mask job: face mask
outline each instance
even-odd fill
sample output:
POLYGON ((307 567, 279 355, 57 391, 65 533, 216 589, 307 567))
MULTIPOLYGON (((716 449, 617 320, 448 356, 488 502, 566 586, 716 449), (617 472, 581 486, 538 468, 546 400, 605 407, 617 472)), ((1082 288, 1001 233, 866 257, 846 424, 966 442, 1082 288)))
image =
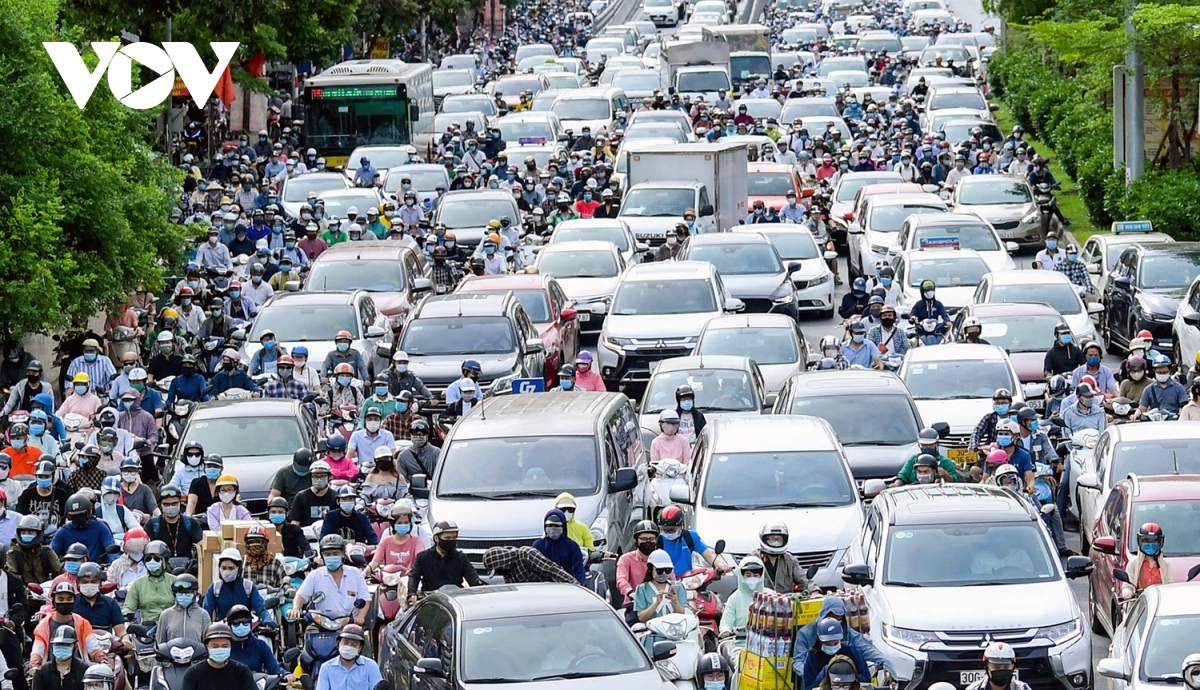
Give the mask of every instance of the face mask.
POLYGON ((195 598, 194 594, 186 593, 188 594, 175 594, 175 601, 182 609, 191 606, 195 598))
POLYGON ((197 454, 186 454, 185 457, 185 462, 189 465, 193 467, 197 466, 201 462, 202 456, 197 454))
POLYGON ((762 581, 762 577, 747 577, 743 579, 745 583, 751 590, 755 590, 762 581))
POLYGON ((1006 447, 1011 446, 1013 442, 1013 438, 1010 436, 1004 435, 1006 436, 997 436, 997 443, 1002 447, 1006 447))
POLYGON ((669 581, 670 577, 670 572, 660 572, 662 573, 656 571, 653 576, 653 581, 660 583, 665 583, 669 581))
POLYGON ((1089 366, 1096 366, 1100 364, 1101 358, 1098 356, 1086 356, 1086 361, 1089 366))
POLYGON ((312 482, 313 487, 318 490, 323 490, 327 488, 329 483, 329 478, 322 478, 318 479, 314 478, 312 482))
POLYGON ((36 478, 37 487, 45 489, 50 488, 52 484, 52 478, 36 478))
POLYGON ((332 555, 324 557, 325 564, 328 570, 333 571, 340 569, 342 566, 342 556, 332 555))
POLYGON ((346 342, 339 342, 335 345, 338 352, 346 352, 350 349, 350 344, 346 342))
POLYGON ((379 421, 369 421, 365 423, 365 427, 369 432, 374 433, 378 432, 380 428, 381 424, 379 421))
POLYGON ((221 472, 221 468, 205 468, 205 474, 206 478, 211 481, 216 481, 220 476, 221 472))
POLYGON ((1170 379, 1170 373, 1155 373, 1155 379, 1158 383, 1163 384, 1167 383, 1170 379))
POLYGON ((404 403, 400 403, 396 405, 396 412, 401 414, 406 413, 408 409, 408 405, 404 403))
POLYGON ((1141 549, 1143 553, 1149 556, 1156 556, 1160 552, 1161 548, 1159 544, 1155 543, 1149 543, 1141 545, 1141 549))
POLYGON ((704 690, 724 690, 726 684, 722 681, 704 681, 704 690))
POLYGON ((821 648, 824 653, 831 656, 837 653, 841 648, 841 643, 836 643, 834 644, 822 644, 821 648))
POLYGON ((560 381, 560 385, 562 389, 568 391, 573 388, 574 382, 568 379, 560 381))
POLYGON ((77 395, 82 396, 88 394, 88 386, 84 385, 82 386, 74 386, 74 390, 77 395))
POLYGON ((923 291, 923 297, 927 300, 934 300, 935 291, 931 290, 926 290, 928 291, 923 291))
POLYGON ((1036 420, 1032 420, 1030 427, 1031 432, 1037 432, 1040 427, 1040 421, 1035 419, 1036 420))
POLYGON ((337 381, 339 385, 344 387, 350 385, 353 377, 347 376, 338 376, 337 381))
POLYGON ((443 539, 438 541, 438 544, 443 552, 449 554, 457 551, 457 539, 443 539))
POLYGON ((694 227, 695 222, 695 218, 685 218, 685 222, 689 229, 694 227))
POLYGON ((64 564, 64 569, 70 574, 75 575, 78 571, 81 564, 76 561, 69 561, 64 564))
POLYGON ((1048 240, 1046 243, 1046 249, 1053 250, 1057 248, 1057 241, 1053 240, 1048 240))
POLYGON ((29 534, 23 534, 19 536, 20 543, 25 544, 32 544, 35 538, 35 535, 29 534))
POLYGON ((854 334, 852 337, 854 343, 859 344, 863 343, 865 339, 865 334, 854 334))
POLYGON ((338 649, 340 657, 344 660, 351 660, 355 659, 359 656, 360 650, 355 646, 347 644, 339 645, 338 649))
POLYGON ((80 584, 80 593, 89 598, 95 598, 99 593, 100 589, 100 585, 96 583, 80 584))
POLYGON ((251 628, 251 623, 243 623, 230 626, 235 637, 244 638, 250 634, 251 628))
POLYGON ((1080 397, 1079 401, 1083 408, 1087 409, 1091 407, 1093 402, 1093 397, 1080 397))
POLYGON ((231 648, 225 647, 227 648, 214 648, 209 650, 208 653, 209 659, 216 663, 221 664, 228 662, 231 652, 231 648))
POLYGON ((377 386, 374 390, 376 396, 382 398, 386 397, 388 394, 388 386, 377 386))
POLYGON ((1010 684, 1014 675, 1014 671, 1011 669, 997 669, 989 671, 988 675, 991 683, 998 686, 1006 686, 1010 684))
POLYGON ((234 499, 237 493, 233 492, 221 492, 219 495, 219 500, 223 503, 231 503, 234 499))
MULTIPOLYGON (((55 659, 59 661, 65 661, 71 658, 74 652, 73 646, 59 645, 54 645, 52 648, 52 653, 55 659)), ((58 612, 58 606, 56 603, 55 608, 58 612)), ((65 612, 70 614, 70 608, 65 612)), ((73 608, 73 603, 69 605, 73 608)))
POLYGON ((563 536, 564 528, 560 526, 545 526, 545 534, 547 538, 554 540, 558 539, 563 536))
POLYGON ((355 505, 355 501, 344 501, 339 503, 340 510, 345 513, 349 513, 353 512, 355 505))
POLYGON ((680 401, 680 405, 681 409, 685 411, 689 411, 693 409, 694 405, 694 400, 690 399, 685 399, 680 401))
POLYGON ((90 363, 96 361, 97 357, 97 353, 84 353, 84 360, 90 363))
POLYGON ((663 538, 669 541, 674 541, 678 540, 681 536, 682 532, 678 532, 672 533, 663 532, 662 535, 663 538))
POLYGON ((144 552, 140 551, 135 551, 128 554, 129 559, 134 563, 141 562, 144 556, 144 552))
POLYGON ((225 582, 233 582, 238 576, 238 569, 228 569, 222 568, 220 571, 220 578, 225 582))
POLYGON ((41 436, 45 430, 45 425, 30 425, 30 431, 33 435, 37 436, 41 436))
POLYGON ((1068 334, 1060 335, 1059 340, 1061 344, 1066 345, 1070 344, 1072 341, 1072 335, 1068 334))
POLYGON ((644 555, 647 556, 655 550, 657 546, 655 542, 651 541, 652 542, 639 542, 637 545, 637 550, 644 555))
POLYGON ((415 447, 419 448, 423 448, 428 442, 428 437, 421 435, 414 435, 411 439, 415 447))
POLYGON ((917 484, 932 484, 935 478, 933 474, 925 474, 923 475, 917 475, 917 484))

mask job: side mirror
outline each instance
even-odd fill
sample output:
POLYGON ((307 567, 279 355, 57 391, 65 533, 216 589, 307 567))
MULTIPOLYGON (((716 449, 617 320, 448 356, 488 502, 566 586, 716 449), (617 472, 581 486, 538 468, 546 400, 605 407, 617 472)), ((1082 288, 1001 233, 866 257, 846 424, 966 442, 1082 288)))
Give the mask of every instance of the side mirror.
POLYGON ((422 658, 414 665, 413 670, 415 674, 433 677, 444 677, 445 671, 441 660, 437 658, 422 658))
POLYGON ((1098 478, 1095 473, 1083 473, 1077 480, 1077 485, 1088 489, 1097 490, 1101 489, 1098 478))
POLYGON ((1110 536, 1096 538, 1092 544, 1092 548, 1101 553, 1109 555, 1117 555, 1116 539, 1110 536))
POLYGON ((116 544, 112 544, 105 548, 105 553, 109 555, 113 555, 121 553, 122 549, 120 545, 116 544))
POLYGON ((277 608, 281 602, 280 598, 277 596, 273 596, 264 600, 264 607, 269 610, 277 608))
POLYGON ((366 331, 364 336, 368 339, 377 339, 383 337, 386 332, 384 328, 376 325, 371 325, 366 331))
POLYGON ((374 353, 376 357, 389 361, 391 360, 392 352, 390 346, 385 344, 378 344, 375 349, 374 353))
POLYGON ((635 251, 638 253, 643 253, 647 252, 651 249, 648 244, 641 242, 637 242, 635 245, 635 251))
POLYGON ((637 476, 637 471, 633 468, 618 468, 615 477, 609 484, 609 493, 617 493, 631 490, 636 487, 638 481, 637 476))
POLYGON ((301 651, 299 647, 293 647, 285 652, 283 656, 283 660, 288 668, 294 668, 296 660, 299 658, 301 651))
POLYGON ((1095 315, 1102 314, 1105 310, 1103 304, 1096 302, 1089 302, 1087 306, 1087 311, 1089 315, 1095 315))
POLYGON ((672 503, 681 504, 691 504, 692 500, 690 489, 686 482, 677 482, 670 487, 669 494, 669 498, 672 503))
POLYGON ((524 341, 525 351, 530 354, 544 351, 544 342, 539 338, 534 337, 532 338, 528 338, 524 341))
POLYGON ((862 493, 863 497, 868 499, 876 497, 886 489, 886 483, 881 479, 869 479, 864 482, 862 493))
POLYGON ((824 260, 828 261, 832 261, 838 259, 838 255, 836 251, 824 251, 823 256, 824 260))
POLYGON ((724 552, 726 547, 726 543, 724 539, 720 539, 714 544, 713 548, 716 555, 720 555, 724 552))
POLYGON ((1131 580, 1128 574, 1125 570, 1121 569, 1114 569, 1112 574, 1115 579, 1121 582, 1132 585, 1134 584, 1131 580))
POLYGON ((1097 665, 1097 671, 1098 675, 1108 678, 1126 681, 1130 680, 1130 674, 1126 669, 1122 660, 1115 658, 1106 658, 1099 661, 1097 665))
POLYGON ((578 313, 576 309, 567 307, 563 309, 560 314, 560 318, 562 322, 570 321, 576 319, 578 313))
POLYGON ((143 625, 135 623, 125 626, 128 632, 136 637, 143 638, 147 637, 147 630, 143 625))
POLYGON ((431 279, 423 277, 418 277, 413 280, 413 292, 421 292, 431 290, 433 286, 431 279))
POLYGON ((599 302, 591 305, 590 312, 595 315, 604 315, 607 311, 607 304, 603 302, 599 302))
POLYGON ((313 690, 314 686, 313 681, 311 675, 307 674, 302 674, 300 680, 301 685, 304 690, 313 690))
POLYGON ((1101 275, 1101 266, 1097 263, 1093 263, 1087 265, 1086 269, 1089 274, 1094 275, 1101 275))
POLYGON ((1065 576, 1070 579, 1075 579, 1089 575, 1095 566, 1087 556, 1072 556, 1067 559, 1065 566, 1065 576))
POLYGON ((1010 241, 1005 243, 1006 252, 1011 253, 1019 251, 1019 244, 1010 241))
POLYGON ((1200 327, 1200 312, 1191 311, 1193 312, 1185 313, 1182 317, 1186 324, 1195 327, 1200 327))
POLYGON ((420 109, 419 104, 413 101, 409 101, 408 106, 408 120, 415 123, 420 120, 420 109))
POLYGON ((989 104, 988 109, 989 111, 994 112, 998 111, 999 110, 999 106, 1000 105, 992 103, 994 104, 989 104))
POLYGON ((413 496, 420 498, 428 498, 429 494, 428 477, 423 474, 417 474, 410 477, 409 489, 413 496))
POLYGON ((1122 276, 1112 276, 1112 280, 1114 284, 1127 288, 1129 287, 1131 282, 1128 276, 1120 275, 1122 276))
POLYGON ((713 216, 715 212, 712 204, 706 204, 699 209, 698 215, 701 217, 709 217, 713 216))
POLYGON ((676 643, 669 641, 659 641, 654 643, 652 650, 652 660, 656 662, 665 660, 671 658, 676 652, 676 643))
POLYGON ((842 571, 842 575, 843 581, 847 584, 861 586, 867 586, 872 584, 873 578, 869 567, 863 564, 847 565, 842 571))
POLYGON ((769 411, 773 409, 778 400, 778 394, 774 393, 770 393, 765 398, 762 406, 764 411, 769 411))
POLYGON ((1188 572, 1188 576, 1186 581, 1190 581, 1194 580, 1198 576, 1200 576, 1200 563, 1191 568, 1188 572))
POLYGON ((787 263, 787 271, 789 274, 794 273, 801 270, 802 266, 801 262, 797 261, 792 261, 787 263))
POLYGON ((727 298, 724 303, 724 310, 727 312, 741 312, 745 307, 744 303, 742 300, 735 298, 727 298))
POLYGON ((949 436, 950 430, 949 424, 945 422, 938 422, 931 425, 931 428, 937 432, 940 438, 945 438, 949 436))

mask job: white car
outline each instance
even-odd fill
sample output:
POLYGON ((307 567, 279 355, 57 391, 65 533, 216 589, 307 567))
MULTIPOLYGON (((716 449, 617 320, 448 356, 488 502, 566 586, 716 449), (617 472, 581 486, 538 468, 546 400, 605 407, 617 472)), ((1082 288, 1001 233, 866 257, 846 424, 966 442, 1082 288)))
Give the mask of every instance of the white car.
POLYGON ((835 309, 834 294, 834 276, 826 262, 836 258, 836 252, 821 250, 811 233, 799 226, 792 224, 758 224, 736 227, 733 232, 756 232, 766 237, 774 247, 785 265, 795 262, 800 262, 800 267, 789 276, 793 283, 795 301, 799 312, 815 312, 831 317, 835 309), (761 228, 774 228, 767 231, 761 228))
POLYGON ((887 194, 873 195, 865 201, 862 213, 857 215, 847 230, 849 247, 848 268, 851 277, 873 276, 876 263, 886 260, 889 252, 898 248, 897 239, 905 219, 914 214, 945 213, 948 209, 946 204, 938 195, 927 193, 887 194))
MULTIPOLYGON (((1064 273, 1045 270, 1015 270, 990 273, 984 276, 971 300, 973 304, 1020 302, 1040 302, 1047 303, 1062 315, 1070 328, 1077 342, 1097 339, 1097 334, 1090 315, 1104 312, 1104 306, 1094 302, 1085 304, 1080 297, 1081 288, 1072 285, 1064 273)), ((1046 334, 1049 339, 1054 334, 1046 334)))
POLYGON ((716 317, 708 321, 701 333, 695 349, 695 355, 729 355, 750 357, 758 364, 768 393, 778 393, 789 378, 805 370, 808 362, 808 349, 797 322, 786 315, 757 313, 716 317))
POLYGON ((613 243, 621 254, 624 265, 629 265, 643 262, 650 248, 645 244, 636 241, 629 226, 621 220, 593 218, 594 219, 576 219, 564 221, 557 225, 547 244, 554 244, 584 241, 605 241, 613 243))
POLYGON ((945 248, 951 246, 973 251, 987 264, 989 271, 1015 270, 1017 267, 1010 254, 1020 247, 1014 242, 1001 240, 996 230, 986 221, 974 215, 968 214, 948 213, 913 215, 906 219, 901 229, 897 242, 900 252, 938 244, 945 248))
POLYGON ((936 297, 952 316, 969 302, 982 277, 989 273, 989 268, 983 258, 975 251, 968 249, 915 249, 902 252, 892 260, 896 280, 902 287, 901 307, 908 310, 920 300, 920 285, 927 280, 932 280, 936 286, 936 297))
POLYGON ((1195 356, 1200 352, 1200 278, 1196 278, 1189 287, 1180 303, 1175 316, 1173 325, 1174 335, 1174 345, 1173 362, 1182 363, 1195 356))
POLYGON ((1187 643, 1200 635, 1200 582, 1183 582, 1185 575, 1176 576, 1176 583, 1159 585, 1148 588, 1136 599, 1112 634, 1108 657, 1097 661, 1097 674, 1108 679, 1109 690, 1160 690, 1182 684, 1183 661, 1194 653, 1194 646, 1187 643))
POLYGON ((909 351, 898 375, 908 388, 923 420, 943 420, 950 425, 950 434, 941 441, 947 456, 962 467, 979 459, 967 449, 967 444, 976 426, 982 418, 993 411, 992 396, 997 389, 1004 388, 1012 392, 1014 403, 1025 401, 1019 379, 1006 353, 1001 347, 990 345, 944 344, 930 347, 918 347, 909 351))
POLYGON ((310 192, 314 192, 319 196, 324 192, 349 188, 351 183, 341 172, 312 172, 307 174, 290 177, 283 181, 281 192, 281 203, 283 208, 291 218, 298 218, 301 206, 306 205, 307 197, 310 192))
POLYGON ((543 247, 538 254, 535 266, 536 272, 554 277, 576 310, 580 332, 600 332, 604 316, 591 313, 594 304, 610 304, 620 276, 624 271, 627 265, 621 253, 613 242, 593 240, 561 242, 543 247))

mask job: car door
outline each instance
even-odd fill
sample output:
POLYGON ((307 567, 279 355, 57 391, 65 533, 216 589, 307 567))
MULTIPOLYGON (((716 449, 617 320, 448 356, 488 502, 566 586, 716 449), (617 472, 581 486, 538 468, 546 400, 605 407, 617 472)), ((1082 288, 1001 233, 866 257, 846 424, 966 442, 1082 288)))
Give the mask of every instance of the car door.
MULTIPOLYGON (((1092 584, 1097 610, 1106 618, 1111 610, 1114 599, 1114 590, 1120 585, 1113 578, 1113 569, 1122 567, 1121 557, 1105 554, 1092 550, 1095 566, 1092 584)), ((1122 534, 1116 531, 1123 523, 1119 509, 1123 507, 1122 494, 1121 490, 1113 490, 1109 495, 1102 508, 1098 519, 1088 528, 1092 536, 1090 543, 1095 543, 1095 539, 1102 537, 1110 537, 1117 541, 1118 552, 1123 551, 1122 534)))
POLYGON ((1182 303, 1182 307, 1177 312, 1174 323, 1178 352, 1175 358, 1175 362, 1181 362, 1186 353, 1195 353, 1200 350, 1200 329, 1185 320, 1195 315, 1200 315, 1200 281, 1194 281, 1182 303))
MULTIPOLYGON (((1140 677, 1139 668, 1145 653, 1143 646, 1148 622, 1150 618, 1149 608, 1144 597, 1138 597, 1128 615, 1129 624, 1123 629, 1127 631, 1124 645, 1120 647, 1123 651, 1121 658, 1131 672, 1131 677, 1140 677)), ((1130 684, 1119 679, 1109 679, 1109 690, 1127 690, 1130 684)))
POLYGON ((401 634, 397 636, 389 666, 390 678, 397 689, 418 690, 450 690, 453 686, 453 618, 449 610, 437 602, 423 601, 417 605, 415 612, 401 625, 401 634), (445 673, 440 677, 430 674, 415 673, 415 666, 421 659, 437 659, 442 662, 445 673))
POLYGON ((1113 340, 1126 343, 1131 334, 1126 333, 1125 325, 1128 321, 1128 313, 1137 256, 1137 248, 1130 247, 1122 253, 1116 264, 1105 289, 1103 302, 1106 310, 1104 317, 1108 332, 1113 340))
POLYGON ((546 358, 547 354, 544 349, 538 352, 531 352, 525 345, 526 341, 534 339, 540 339, 540 335, 530 320, 523 308, 518 308, 516 316, 517 331, 520 335, 522 341, 518 344, 521 349, 524 369, 523 376, 528 377, 544 377, 546 369, 546 358))
POLYGON ((1097 238, 1093 237, 1088 239, 1079 256, 1079 260, 1085 264, 1091 277, 1093 288, 1085 295, 1085 302, 1094 301, 1101 302, 1107 276, 1107 268, 1104 261, 1103 248, 1097 238))
POLYGON ((562 360, 563 363, 573 363, 579 352, 579 323, 577 317, 564 318, 563 314, 565 310, 575 311, 573 306, 556 280, 550 280, 548 284, 552 307, 559 320, 559 336, 562 360))

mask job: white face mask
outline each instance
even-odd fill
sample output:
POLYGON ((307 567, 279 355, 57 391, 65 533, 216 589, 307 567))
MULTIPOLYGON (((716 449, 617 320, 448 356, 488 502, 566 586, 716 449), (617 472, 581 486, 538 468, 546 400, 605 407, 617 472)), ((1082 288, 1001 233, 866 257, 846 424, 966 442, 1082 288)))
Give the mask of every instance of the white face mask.
POLYGON ((369 432, 374 433, 380 430, 381 423, 378 421, 369 421, 365 423, 365 427, 369 432))
POLYGON ((358 657, 361 651, 355 646, 347 644, 343 644, 338 647, 339 654, 343 660, 352 660, 358 657))
POLYGON ((236 493, 234 492, 219 492, 219 500, 223 503, 230 503, 234 500, 236 493))
POLYGON ((87 584, 81 584, 79 588, 81 593, 86 597, 91 598, 97 596, 100 590, 100 585, 96 583, 91 583, 87 584))
POLYGON ((1170 379, 1170 373, 1155 373, 1155 379, 1158 383, 1162 384, 1167 383, 1170 379))

